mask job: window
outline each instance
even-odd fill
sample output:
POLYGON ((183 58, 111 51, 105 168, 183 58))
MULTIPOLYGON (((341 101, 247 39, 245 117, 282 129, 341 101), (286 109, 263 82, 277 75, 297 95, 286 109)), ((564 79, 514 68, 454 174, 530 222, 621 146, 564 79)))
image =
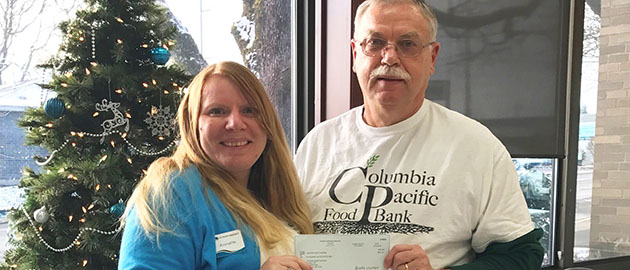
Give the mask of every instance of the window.
POLYGON ((518 158, 513 160, 519 179, 519 183, 524 196, 533 222, 536 228, 542 229, 544 233, 540 241, 541 245, 545 248, 545 254, 543 262, 543 266, 552 266, 554 243, 552 236, 554 235, 553 230, 555 222, 555 185, 557 177, 557 172, 556 159, 542 159, 518 158))
MULTIPOLYGON (((290 145, 294 144, 294 92, 291 87, 294 65, 292 61, 292 41, 295 17, 291 10, 296 1, 288 0, 254 1, 250 0, 236 1, 170 0, 161 1, 172 15, 172 20, 182 33, 176 39, 176 47, 171 52, 172 57, 186 68, 193 75, 209 64, 221 61, 234 61, 249 67, 263 83, 279 115, 290 145)), ((54 54, 60 46, 61 34, 56 28, 56 24, 73 16, 84 2, 80 0, 47 1, 43 0, 25 0, 2 7, 4 18, 11 18, 20 23, 9 26, 0 21, 0 27, 9 35, 1 34, 0 42, 9 47, 6 51, 0 50, 0 124, 3 128, 0 132, 0 262, 6 248, 8 228, 6 213, 10 208, 18 206, 23 201, 18 186, 22 167, 38 168, 33 159, 34 155, 47 156, 47 151, 37 147, 23 147, 24 131, 14 122, 21 117, 25 108, 41 106, 51 95, 36 85, 50 81, 50 74, 35 67, 54 54)))

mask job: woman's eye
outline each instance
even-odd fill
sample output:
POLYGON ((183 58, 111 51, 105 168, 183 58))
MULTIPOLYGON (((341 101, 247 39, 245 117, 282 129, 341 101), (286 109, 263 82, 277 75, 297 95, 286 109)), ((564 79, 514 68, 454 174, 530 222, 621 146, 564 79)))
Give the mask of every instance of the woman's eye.
POLYGON ((224 108, 211 108, 208 112, 209 115, 214 116, 223 115, 227 112, 226 111, 224 108))
POLYGON ((257 110, 255 108, 251 107, 244 107, 241 112, 243 115, 252 116, 256 116, 257 114, 257 110))

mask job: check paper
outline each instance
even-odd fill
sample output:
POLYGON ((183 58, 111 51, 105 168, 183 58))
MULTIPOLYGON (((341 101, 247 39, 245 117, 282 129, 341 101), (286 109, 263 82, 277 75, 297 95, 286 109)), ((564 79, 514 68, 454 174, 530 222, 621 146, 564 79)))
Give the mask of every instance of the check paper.
POLYGON ((319 234, 315 235, 295 235, 295 254, 309 263, 314 269, 331 270, 385 270, 384 265, 384 259, 389 250, 389 235, 344 235, 319 234))

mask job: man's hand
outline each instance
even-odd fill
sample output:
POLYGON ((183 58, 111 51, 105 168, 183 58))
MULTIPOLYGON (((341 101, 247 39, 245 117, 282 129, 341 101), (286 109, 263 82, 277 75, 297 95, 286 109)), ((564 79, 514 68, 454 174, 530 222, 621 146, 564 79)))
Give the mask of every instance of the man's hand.
POLYGON ((398 244, 393 247, 386 256, 384 263, 385 268, 396 270, 434 270, 431 265, 428 257, 425 251, 418 245, 398 244))

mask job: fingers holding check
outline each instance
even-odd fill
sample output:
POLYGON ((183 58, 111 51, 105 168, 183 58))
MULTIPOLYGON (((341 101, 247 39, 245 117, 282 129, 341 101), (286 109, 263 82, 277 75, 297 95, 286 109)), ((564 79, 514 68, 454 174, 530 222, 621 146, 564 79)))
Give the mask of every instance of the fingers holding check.
POLYGON ((285 270, 289 269, 296 270, 311 270, 312 268, 307 262, 302 259, 295 256, 285 255, 287 256, 273 256, 269 257, 261 267, 261 270, 285 270))
POLYGON ((418 245, 398 244, 393 247, 386 256, 385 259, 384 266, 389 269, 400 270, 433 270, 428 257, 425 251, 418 245))

